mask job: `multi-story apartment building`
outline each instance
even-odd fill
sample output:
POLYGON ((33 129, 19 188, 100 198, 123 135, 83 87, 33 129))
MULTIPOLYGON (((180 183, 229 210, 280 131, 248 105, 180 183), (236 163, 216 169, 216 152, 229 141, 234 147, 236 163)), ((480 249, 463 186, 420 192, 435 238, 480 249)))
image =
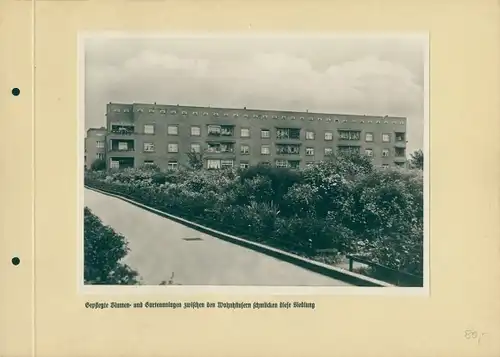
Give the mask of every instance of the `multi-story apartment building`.
POLYGON ((281 167, 304 167, 310 163, 324 160, 337 151, 354 150, 373 158, 374 164, 383 166, 406 165, 406 135, 407 119, 402 117, 327 114, 321 113, 203 107, 133 103, 129 104, 108 103, 106 117, 106 161, 109 168, 134 167, 155 163, 162 168, 172 168, 189 164, 189 152, 197 152, 202 156, 205 168, 246 167, 261 163, 281 167))
POLYGON ((89 169, 94 161, 97 159, 106 159, 106 138, 107 130, 104 126, 100 128, 91 128, 87 130, 87 134, 85 140, 85 168, 89 169))

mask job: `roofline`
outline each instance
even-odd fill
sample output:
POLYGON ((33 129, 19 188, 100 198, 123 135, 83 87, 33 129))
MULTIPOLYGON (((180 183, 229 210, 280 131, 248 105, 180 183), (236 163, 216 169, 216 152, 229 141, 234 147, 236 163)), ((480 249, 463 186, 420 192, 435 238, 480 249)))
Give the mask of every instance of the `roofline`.
POLYGON ((214 107, 190 105, 170 104, 146 103, 137 102, 129 103, 110 102, 106 105, 124 105, 133 107, 136 106, 145 106, 168 107, 190 108, 197 109, 234 110, 244 110, 256 112, 271 112, 282 113, 299 114, 322 115, 340 116, 362 118, 362 117, 381 118, 388 118, 402 120, 407 120, 407 117, 384 115, 356 114, 350 114, 317 112, 301 111, 280 110, 276 109, 255 109, 247 107, 214 107))

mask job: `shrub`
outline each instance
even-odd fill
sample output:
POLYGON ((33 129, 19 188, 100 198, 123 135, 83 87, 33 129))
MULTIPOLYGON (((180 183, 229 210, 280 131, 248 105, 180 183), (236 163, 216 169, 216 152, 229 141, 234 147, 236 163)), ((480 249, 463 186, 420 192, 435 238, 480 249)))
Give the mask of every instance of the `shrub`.
POLYGON ((106 169, 106 161, 102 159, 97 159, 93 161, 91 165, 91 170, 94 171, 101 171, 106 169))
POLYGON ((126 285, 134 285, 139 283, 138 277, 138 273, 134 271, 127 265, 120 262, 128 253, 128 248, 124 237, 116 233, 109 226, 104 226, 98 217, 93 214, 86 206, 84 209, 84 280, 86 284, 126 285))
MULTIPOLYGON (((230 233, 309 256, 317 257, 316 251, 323 250, 344 254, 351 253, 363 254, 375 262, 400 270, 421 274, 423 249, 423 176, 421 170, 381 169, 374 168, 370 160, 358 154, 342 154, 302 170, 294 170, 261 166, 255 166, 245 170, 202 170, 198 171, 183 169, 161 172, 142 169, 129 169, 116 172, 87 172, 84 179, 87 184, 127 195, 143 203, 165 211, 176 214, 230 233)), ((331 253, 334 258, 337 253, 331 253)))

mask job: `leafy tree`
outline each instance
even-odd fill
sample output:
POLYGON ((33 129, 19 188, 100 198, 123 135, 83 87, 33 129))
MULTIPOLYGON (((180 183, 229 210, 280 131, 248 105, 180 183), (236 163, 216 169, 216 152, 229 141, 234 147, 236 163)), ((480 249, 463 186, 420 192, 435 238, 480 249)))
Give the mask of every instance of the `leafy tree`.
POLYGON ((91 170, 94 171, 102 171, 106 169, 106 161, 102 159, 96 159, 96 160, 92 162, 91 166, 91 170))
POLYGON ((194 152, 192 151, 187 153, 188 159, 188 163, 191 168, 195 170, 199 170, 203 168, 203 154, 200 152, 194 152))
POLYGON ((411 154, 410 166, 413 168, 423 170, 424 166, 424 155, 422 150, 418 150, 411 154))
POLYGON ((134 271, 127 265, 120 262, 128 253, 128 247, 124 237, 114 232, 112 228, 102 224, 101 220, 86 207, 84 209, 84 280, 86 284, 123 285, 135 285, 139 283, 138 277, 138 273, 134 271))

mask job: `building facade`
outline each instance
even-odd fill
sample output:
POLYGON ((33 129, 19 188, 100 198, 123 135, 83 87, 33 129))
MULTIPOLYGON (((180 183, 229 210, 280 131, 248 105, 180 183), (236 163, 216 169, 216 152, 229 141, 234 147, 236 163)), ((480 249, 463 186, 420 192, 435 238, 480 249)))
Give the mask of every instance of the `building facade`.
MULTIPOLYGON (((131 104, 108 103, 107 107, 105 155, 108 168, 138 167, 147 164, 155 164, 162 168, 174 168, 188 165, 194 154, 203 160, 204 168, 247 167, 261 163, 279 167, 302 168, 311 163, 324 160, 336 152, 341 150, 356 151, 371 157, 375 165, 386 166, 404 166, 406 162, 406 137, 407 119, 402 117, 326 114, 301 112, 201 107, 172 105, 144 104, 137 103, 131 104)), ((91 152, 89 146, 86 153, 90 159, 102 152, 91 152)), ((91 141, 96 139, 90 139, 87 145, 94 145, 91 141)))
POLYGON ((85 168, 89 169, 94 161, 98 159, 106 160, 106 141, 107 129, 103 127, 101 128, 91 128, 87 130, 85 141, 85 168))

